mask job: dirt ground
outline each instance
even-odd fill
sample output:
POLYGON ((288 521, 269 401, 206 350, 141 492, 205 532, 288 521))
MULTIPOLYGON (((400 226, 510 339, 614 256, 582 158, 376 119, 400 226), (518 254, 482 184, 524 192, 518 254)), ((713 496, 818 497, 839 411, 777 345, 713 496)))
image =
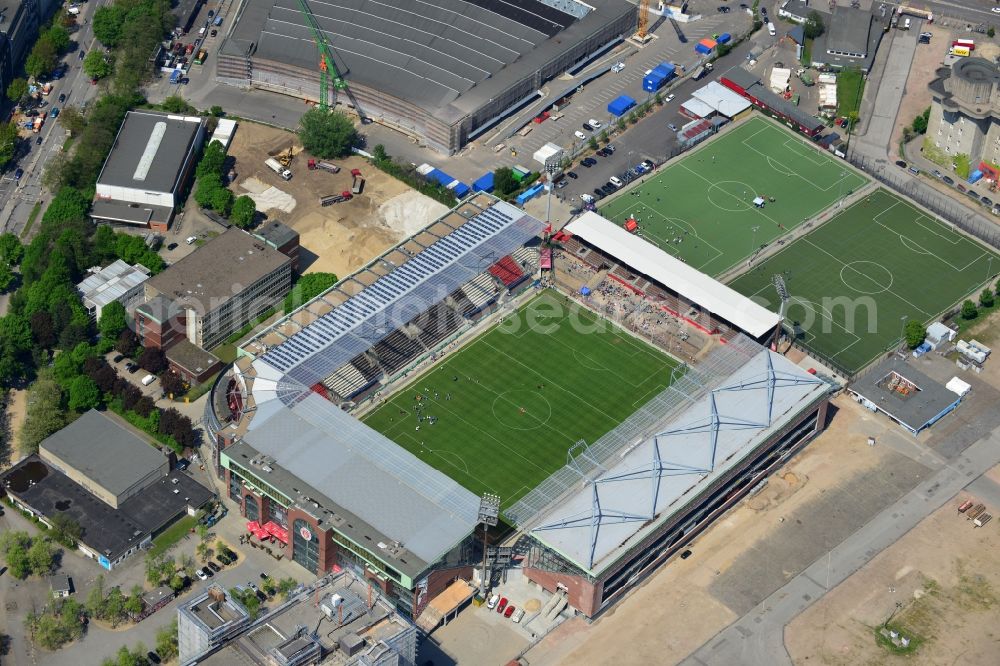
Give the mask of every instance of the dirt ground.
POLYGON ((303 272, 331 272, 341 276, 348 275, 400 240, 422 228, 445 212, 447 208, 370 166, 363 158, 356 156, 334 161, 342 170, 336 175, 322 170, 308 171, 306 154, 293 133, 243 121, 238 127, 228 152, 235 160, 236 178, 231 187, 237 195, 252 194, 256 200, 272 201, 276 207, 263 211, 272 219, 279 219, 299 232, 302 246, 301 262, 303 272), (350 190, 352 168, 360 169, 366 180, 363 192, 350 201, 326 207, 320 206, 318 197, 350 190), (285 181, 264 165, 264 159, 287 150, 291 145, 294 157, 289 167, 293 174, 292 180, 285 181))
POLYGON ((10 390, 10 398, 7 407, 9 418, 11 438, 11 463, 21 457, 18 446, 19 436, 20 429, 23 425, 26 416, 27 398, 27 390, 10 390))
MULTIPOLYGON (((790 623, 786 630, 786 646, 795 664, 874 665, 901 663, 980 665, 997 664, 1000 651, 1000 604, 1000 535, 995 520, 978 529, 955 509, 966 499, 977 501, 981 498, 964 492, 921 522, 918 526, 790 623), (891 615, 889 626, 911 640, 912 655, 896 655, 877 643, 876 632, 891 615)), ((994 485, 1000 478, 1000 467, 989 472, 994 485)))
MULTIPOLYGON (((785 526, 786 515, 792 523, 795 510, 813 505, 825 495, 889 463, 900 455, 882 447, 868 447, 866 438, 870 435, 883 439, 902 436, 887 421, 867 412, 842 395, 833 400, 838 410, 825 432, 775 474, 761 492, 748 498, 689 545, 694 554, 688 560, 673 559, 591 626, 578 618, 564 623, 525 655, 532 666, 577 663, 600 664, 676 664, 740 616, 717 595, 718 586, 713 583, 740 569, 742 563, 785 526)), ((793 565, 783 572, 785 581, 797 574, 793 565)))

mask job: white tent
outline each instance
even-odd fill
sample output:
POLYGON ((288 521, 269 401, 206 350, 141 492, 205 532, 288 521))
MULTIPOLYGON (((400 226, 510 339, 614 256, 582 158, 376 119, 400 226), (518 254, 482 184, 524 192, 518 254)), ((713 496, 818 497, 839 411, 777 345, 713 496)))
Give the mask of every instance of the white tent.
POLYGON ((946 383, 946 388, 961 397, 967 394, 971 389, 971 385, 957 377, 954 377, 946 383))
POLYGON ((789 86, 791 75, 791 70, 787 68, 780 68, 776 67, 772 69, 769 82, 769 86, 774 92, 779 94, 785 92, 789 86))

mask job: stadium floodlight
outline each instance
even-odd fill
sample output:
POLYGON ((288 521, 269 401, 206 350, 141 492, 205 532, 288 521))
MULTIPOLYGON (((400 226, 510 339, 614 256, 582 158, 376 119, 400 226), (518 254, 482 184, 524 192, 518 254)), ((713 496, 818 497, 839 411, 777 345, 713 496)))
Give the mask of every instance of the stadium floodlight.
POLYGON ((497 526, 501 502, 500 498, 497 494, 491 493, 486 493, 481 496, 477 520, 482 525, 483 533, 483 564, 480 588, 480 597, 485 599, 486 591, 487 569, 487 535, 488 527, 497 526))
POLYGON ((779 320, 782 323, 785 317, 787 304, 790 298, 786 283, 783 275, 779 273, 772 276, 772 282, 780 299, 779 320))

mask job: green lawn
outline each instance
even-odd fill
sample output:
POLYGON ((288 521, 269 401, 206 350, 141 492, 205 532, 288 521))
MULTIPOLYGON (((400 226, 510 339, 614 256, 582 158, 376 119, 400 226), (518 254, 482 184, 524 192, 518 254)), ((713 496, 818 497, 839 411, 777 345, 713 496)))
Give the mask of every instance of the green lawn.
POLYGON ((838 116, 846 117, 859 110, 864 88, 864 76, 860 70, 848 67, 837 74, 837 92, 838 116))
POLYGON ((444 358, 439 365, 362 420, 432 466, 438 468, 474 493, 495 492, 507 507, 567 462, 567 449, 581 439, 591 444, 669 385, 672 370, 678 365, 673 359, 579 306, 567 304, 563 296, 546 291, 482 336, 444 358))
POLYGON ((731 282, 730 286, 777 312, 777 296, 772 282, 774 275, 783 274, 791 300, 787 312, 787 321, 801 323, 801 341, 820 356, 830 358, 848 372, 857 371, 900 341, 904 319, 928 322, 970 294, 976 299, 983 283, 1000 268, 999 256, 980 244, 956 232, 895 195, 881 190, 849 207, 833 219, 731 282))
POLYGON ((186 515, 165 530, 153 540, 153 545, 149 552, 154 555, 158 555, 166 552, 171 548, 193 529, 197 523, 196 517, 186 515))
POLYGON ((614 198, 600 208, 601 214, 620 225, 633 216, 640 224, 640 236, 709 275, 717 276, 742 263, 763 244, 771 242, 829 207, 839 198, 868 181, 829 154, 767 119, 755 117, 740 126, 729 130, 658 172, 643 184, 614 198), (756 196, 776 199, 756 209, 752 202, 756 196))

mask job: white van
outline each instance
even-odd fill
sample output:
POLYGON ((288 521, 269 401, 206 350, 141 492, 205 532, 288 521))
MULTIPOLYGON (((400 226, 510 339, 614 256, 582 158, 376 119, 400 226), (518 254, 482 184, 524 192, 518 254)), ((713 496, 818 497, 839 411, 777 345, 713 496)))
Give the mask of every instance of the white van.
POLYGON ((156 379, 155 375, 149 374, 144 377, 141 381, 142 385, 147 386, 153 383, 156 379))
POLYGON ((776 34, 776 30, 775 26, 772 22, 768 22, 767 26, 768 30, 770 36, 774 37, 776 34))
POLYGON ((910 18, 905 18, 902 28, 904 30, 909 30, 910 28, 910 18))
POLYGON ((197 237, 195 236, 191 236, 187 237, 185 242, 190 245, 195 243, 197 241, 197 237))
POLYGON ((617 188, 623 187, 624 182, 617 176, 612 176, 608 180, 617 188))

